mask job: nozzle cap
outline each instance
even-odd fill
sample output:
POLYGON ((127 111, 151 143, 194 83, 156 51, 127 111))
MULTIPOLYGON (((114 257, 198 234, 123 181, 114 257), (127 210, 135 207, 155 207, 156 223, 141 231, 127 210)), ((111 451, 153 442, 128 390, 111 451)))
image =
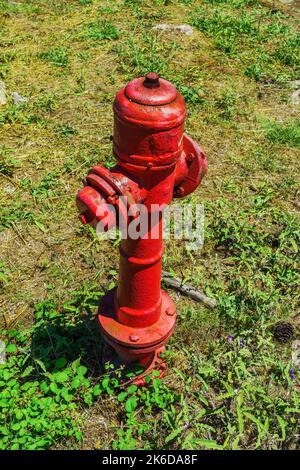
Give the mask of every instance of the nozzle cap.
POLYGON ((148 72, 145 77, 140 77, 129 82, 125 88, 125 96, 130 100, 143 105, 158 106, 166 105, 172 102, 176 99, 178 93, 175 86, 167 80, 160 78, 158 74, 154 72, 148 72))

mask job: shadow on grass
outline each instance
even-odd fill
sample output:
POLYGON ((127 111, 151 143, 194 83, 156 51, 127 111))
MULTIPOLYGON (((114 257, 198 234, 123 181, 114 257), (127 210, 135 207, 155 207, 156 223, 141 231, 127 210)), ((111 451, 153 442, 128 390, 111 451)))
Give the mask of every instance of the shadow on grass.
POLYGON ((58 364, 65 364, 70 363, 78 359, 87 367, 89 376, 98 377, 103 371, 101 366, 103 341, 100 334, 97 317, 87 314, 76 318, 65 320, 63 310, 51 318, 45 318, 37 320, 31 340, 31 353, 36 362, 42 362, 48 372, 53 372, 59 368, 58 364))

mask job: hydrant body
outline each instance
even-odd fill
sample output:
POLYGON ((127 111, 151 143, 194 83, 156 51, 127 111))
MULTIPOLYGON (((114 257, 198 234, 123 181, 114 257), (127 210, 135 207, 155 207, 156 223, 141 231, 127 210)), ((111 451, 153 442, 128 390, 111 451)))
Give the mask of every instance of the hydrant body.
MULTIPOLYGON (((159 368, 163 374, 164 365, 159 356, 175 327, 176 315, 175 306, 167 293, 161 290, 161 281, 163 242, 163 208, 170 204, 173 197, 183 197, 193 191, 199 184, 206 170, 206 160, 202 151, 195 142, 184 134, 184 124, 186 109, 183 97, 170 82, 159 78, 157 74, 150 73, 144 78, 138 78, 132 81, 116 95, 114 103, 114 121, 113 150, 118 164, 110 171, 97 164, 86 178, 86 187, 77 194, 77 202, 83 222, 96 227, 99 221, 109 229, 115 216, 109 208, 113 205, 119 218, 126 226, 140 214, 140 204, 144 208, 147 224, 142 226, 138 238, 127 233, 120 243, 120 266, 118 287, 103 298, 100 306, 98 315, 101 333, 105 341, 118 355, 120 364, 130 365, 137 363, 145 370, 159 368)), ((144 379, 140 378, 136 382, 143 383, 144 379)))

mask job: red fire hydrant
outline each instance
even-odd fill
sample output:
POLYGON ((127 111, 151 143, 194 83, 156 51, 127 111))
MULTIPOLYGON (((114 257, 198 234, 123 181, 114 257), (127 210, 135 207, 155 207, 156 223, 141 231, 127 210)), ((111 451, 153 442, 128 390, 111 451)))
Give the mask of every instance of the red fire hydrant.
POLYGON ((155 237, 151 227, 135 239, 129 236, 121 240, 119 283, 117 288, 105 295, 101 302, 98 316, 101 333, 105 342, 116 355, 120 364, 130 365, 137 364, 143 367, 144 372, 141 378, 136 379, 136 383, 143 384, 146 373, 154 368, 160 370, 162 375, 165 366, 160 356, 175 327, 176 313, 174 303, 165 291, 161 290, 162 255, 163 251, 162 230, 163 221, 162 212, 154 214, 158 206, 169 205, 173 197, 184 197, 196 189, 206 171, 206 158, 199 146, 189 137, 183 133, 186 114, 186 106, 183 98, 174 85, 151 72, 144 77, 134 79, 117 93, 114 103, 114 120, 113 151, 118 163, 111 171, 100 165, 93 166, 86 179, 86 185, 77 195, 77 203, 82 221, 96 227, 99 221, 105 220, 107 230, 116 216, 110 208, 114 207, 118 216, 126 223, 135 216, 130 210, 137 204, 144 204, 147 210, 149 219, 156 214, 155 237))

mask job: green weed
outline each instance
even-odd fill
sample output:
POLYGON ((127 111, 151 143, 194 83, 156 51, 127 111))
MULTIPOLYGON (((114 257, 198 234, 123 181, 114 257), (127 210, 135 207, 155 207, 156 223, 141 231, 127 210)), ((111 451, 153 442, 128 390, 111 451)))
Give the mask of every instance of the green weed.
POLYGON ((71 125, 67 124, 60 124, 56 126, 56 129, 58 133, 61 137, 69 137, 74 135, 78 132, 76 128, 71 125))
POLYGON ((30 184, 30 191, 34 199, 38 201, 53 196, 57 187, 59 183, 59 178, 61 174, 60 170, 54 170, 43 176, 38 184, 34 185, 30 184))
POLYGON ((19 201, 12 205, 1 207, 0 218, 0 232, 7 228, 11 226, 15 223, 24 220, 33 220, 33 214, 31 210, 27 206, 24 202, 19 201))
POLYGON ((12 149, 2 145, 0 145, 0 173, 1 173, 8 176, 12 176, 16 167, 18 167, 19 163, 18 159, 14 157, 11 155, 12 151, 12 149))
POLYGON ((120 45, 115 49, 121 59, 120 68, 126 72, 133 70, 137 75, 144 75, 148 72, 154 70, 163 76, 166 72, 167 66, 165 58, 169 55, 168 60, 170 60, 172 56, 172 51, 176 45, 171 44, 165 49, 159 39, 154 36, 147 35, 143 39, 143 41, 137 41, 134 37, 130 37, 126 45, 120 45))
POLYGON ((278 123, 274 122, 275 123, 271 123, 267 126, 266 135, 267 139, 271 142, 275 144, 283 145, 298 148, 300 148, 300 121, 296 120, 289 123, 283 124, 278 123))
POLYGON ((7 267, 4 263, 0 261, 0 291, 2 290, 4 286, 8 283, 9 279, 8 275, 9 271, 7 267))
POLYGON ((99 20, 99 21, 92 23, 90 23, 87 27, 87 36, 92 39, 95 40, 113 40, 118 39, 119 35, 120 34, 118 30, 112 23, 104 21, 99 20))
POLYGON ((203 102, 203 98, 202 96, 201 89, 196 88, 179 84, 178 86, 177 84, 178 89, 180 92, 184 97, 186 102, 192 104, 199 104, 203 102))
POLYGON ((38 97, 35 103, 36 106, 44 111, 49 112, 53 112, 57 110, 59 106, 59 104, 55 95, 50 94, 48 95, 42 95, 38 97))
POLYGON ((0 365, 0 387, 1 391, 0 410, 0 449, 45 449, 58 440, 68 437, 81 440, 78 419, 78 408, 80 403, 89 407, 104 389, 86 376, 89 369, 81 363, 85 351, 84 344, 87 340, 90 345, 95 339, 88 324, 88 320, 80 316, 83 310, 89 312, 101 293, 86 290, 83 294, 75 292, 72 298, 58 310, 52 301, 45 301, 37 305, 35 312, 36 321, 32 329, 21 332, 10 330, 4 332, 8 359, 7 363, 0 365))
POLYGON ((26 126, 34 123, 42 126, 45 125, 45 121, 41 117, 34 113, 31 107, 26 103, 17 106, 12 104, 7 105, 0 110, 0 126, 7 124, 12 125, 18 123, 26 126))
POLYGON ((53 65, 59 67, 66 67, 69 63, 69 52, 68 48, 62 46, 59 46, 48 49, 40 55, 41 58, 49 62, 53 65))
POLYGON ((216 105, 219 110, 220 114, 223 119, 232 119, 235 113, 235 106, 237 102, 237 97, 235 93, 234 93, 232 89, 228 89, 223 93, 222 93, 220 97, 216 99, 216 105))
POLYGON ((274 56, 278 61, 284 65, 290 66, 296 68, 300 66, 299 50, 300 44, 300 35, 294 36, 283 40, 280 45, 275 51, 274 56))

